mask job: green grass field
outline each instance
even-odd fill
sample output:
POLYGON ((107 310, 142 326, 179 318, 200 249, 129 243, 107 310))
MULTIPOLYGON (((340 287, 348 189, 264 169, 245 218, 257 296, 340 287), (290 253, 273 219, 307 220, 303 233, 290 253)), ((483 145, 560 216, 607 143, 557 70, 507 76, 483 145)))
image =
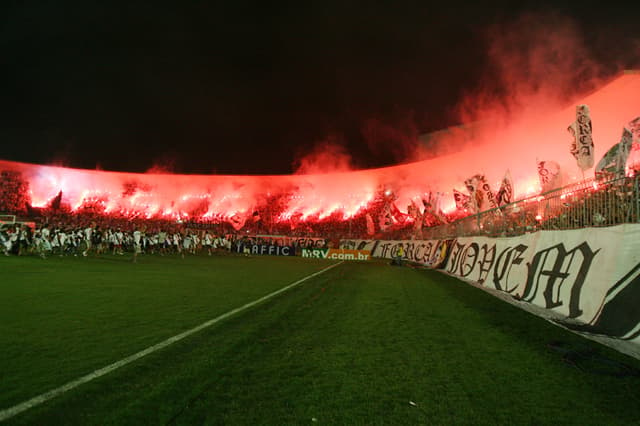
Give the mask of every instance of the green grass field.
MULTIPOLYGON (((618 375, 621 363, 640 370, 639 362, 548 323, 471 286, 437 272, 395 267, 379 262, 341 264, 265 302, 7 420, 8 424, 443 424, 640 424, 640 376, 618 375), (572 363, 548 345, 553 342, 597 357, 572 363)), ((329 266, 327 261, 297 258, 221 256, 145 257, 136 265, 123 256, 98 258, 0 258, 0 407, 1 411, 121 359, 329 266)))

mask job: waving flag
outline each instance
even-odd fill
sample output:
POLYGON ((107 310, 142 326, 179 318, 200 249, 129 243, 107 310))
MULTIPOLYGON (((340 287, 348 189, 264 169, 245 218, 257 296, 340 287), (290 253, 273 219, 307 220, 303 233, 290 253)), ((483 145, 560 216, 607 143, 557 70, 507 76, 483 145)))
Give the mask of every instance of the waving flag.
POLYGON ((595 173, 597 177, 603 178, 612 175, 616 175, 624 174, 627 161, 633 141, 633 133, 628 129, 624 127, 620 142, 611 147, 596 166, 595 173))
POLYGON ((429 192, 428 197, 423 197, 422 202, 424 206, 424 211, 422 217, 422 223, 426 226, 436 226, 447 222, 444 216, 440 210, 440 203, 441 193, 435 193, 429 192))
POLYGON ((498 206, 502 206, 510 203, 514 200, 513 183, 511 175, 509 170, 507 170, 501 182, 500 188, 496 196, 496 202, 498 206))
POLYGON ((390 203, 390 208, 394 223, 404 223, 409 216, 408 215, 400 211, 396 204, 397 203, 390 203))
POLYGON ((444 194, 440 192, 437 192, 436 197, 436 199, 434 207, 434 213, 437 218, 443 223, 448 223, 448 220, 442 209, 443 196, 444 194))
POLYGON ((469 206, 469 210, 475 213, 479 213, 480 203, 478 199, 478 196, 482 197, 482 193, 478 193, 478 189, 480 185, 480 178, 483 176, 476 174, 464 182, 467 189, 469 193, 470 199, 469 206))
POLYGON ((422 228, 423 220, 423 214, 421 213, 419 208, 414 201, 415 200, 411 200, 411 202, 408 206, 407 210, 410 217, 412 217, 414 221, 414 225, 413 227, 416 231, 421 229, 422 228))
POLYGON ((484 175, 481 175, 479 179, 479 186, 477 191, 482 191, 481 197, 479 197, 480 211, 496 208, 498 206, 493 191, 492 191, 489 183, 484 175))
POLYGON ((633 136, 633 143, 640 143, 640 116, 638 117, 637 117, 629 123, 627 127, 632 134, 633 136))
POLYGON ((292 231, 296 229, 300 223, 302 217, 302 213, 294 213, 289 219, 290 228, 292 231))
POLYGON ((422 201, 424 208, 424 214, 431 213, 433 209, 434 206, 433 193, 431 192, 430 191, 427 197, 422 197, 422 201))
POLYGON ((231 225, 235 230, 239 230, 243 228, 245 224, 246 220, 246 216, 240 213, 241 212, 236 212, 229 220, 229 222, 231 225))
POLYGON ((560 167, 558 163, 554 161, 538 161, 538 171, 542 192, 543 193, 557 188, 561 186, 561 180, 560 167))
POLYGON ((465 181, 465 185, 469 191, 472 203, 471 203, 476 213, 497 207, 497 205, 494 194, 485 176, 481 174, 477 174, 465 181))
POLYGON ((375 234, 375 225, 372 217, 368 212, 365 217, 366 217, 366 220, 367 234, 370 235, 370 236, 375 234))
POLYGON ((592 137, 592 126, 589 108, 587 105, 578 105, 576 108, 576 120, 567 129, 572 135, 573 139, 571 145, 570 152, 575 158, 579 168, 584 171, 594 166, 594 143, 592 137))
POLYGON ((471 200, 470 196, 467 195, 461 192, 454 189, 453 192, 454 199, 455 201, 456 209, 460 211, 467 211, 471 210, 470 204, 471 200))
POLYGON ((475 192, 477 188, 479 181, 480 176, 481 175, 477 174, 468 179, 466 179, 464 183, 470 195, 472 196, 475 192))
POLYGON ((418 208, 414 200, 411 200, 409 205, 407 207, 407 214, 415 220, 419 214, 420 213, 418 208))
POLYGON ((391 210, 390 204, 386 202, 378 218, 379 229, 384 232, 394 224, 393 217, 391 210))
POLYGON ((631 151, 627 160, 627 162, 631 168, 636 169, 640 168, 640 117, 636 117, 635 119, 628 123, 627 128, 632 134, 632 140, 631 151))

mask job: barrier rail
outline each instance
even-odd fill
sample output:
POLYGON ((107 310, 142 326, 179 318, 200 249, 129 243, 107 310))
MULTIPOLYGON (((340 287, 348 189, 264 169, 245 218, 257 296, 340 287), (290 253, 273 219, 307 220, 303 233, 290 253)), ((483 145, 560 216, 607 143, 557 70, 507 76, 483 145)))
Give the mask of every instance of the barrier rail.
POLYGON ((16 222, 16 216, 14 215, 6 215, 2 214, 1 216, 0 214, 0 224, 15 224, 16 222))
POLYGON ((466 236, 484 235, 497 237, 518 235, 539 230, 560 230, 617 225, 618 224, 640 222, 640 197, 639 190, 640 176, 624 177, 607 180, 591 179, 557 189, 467 217, 445 225, 422 229, 422 239, 442 239, 466 236))

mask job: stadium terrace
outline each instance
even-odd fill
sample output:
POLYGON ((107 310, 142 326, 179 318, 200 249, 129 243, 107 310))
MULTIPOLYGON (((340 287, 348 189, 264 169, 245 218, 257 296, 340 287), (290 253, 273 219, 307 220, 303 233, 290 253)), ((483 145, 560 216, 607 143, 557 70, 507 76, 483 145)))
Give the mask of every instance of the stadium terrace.
MULTIPOLYGON (((236 231, 271 233, 317 233, 329 224, 343 236, 377 235, 393 230, 411 228, 414 232, 504 205, 587 179, 593 179, 599 170, 632 176, 637 162, 640 103, 640 73, 629 71, 620 75, 593 93, 564 108, 533 117, 528 116, 506 126, 474 134, 474 140, 462 141, 465 148, 453 153, 413 163, 378 169, 309 175, 271 176, 235 176, 120 173, 0 161, 3 188, 0 197, 0 213, 45 216, 60 213, 151 219, 224 225, 236 231), (610 158, 607 164, 600 164, 625 137, 624 128, 630 133, 624 165, 621 159, 610 158), (586 136, 591 142, 591 146, 579 146, 586 136), (588 120, 588 126, 574 127, 582 120, 588 120), (592 164, 603 157, 596 169, 592 164)), ((456 138, 470 137, 457 133, 456 138)), ((457 141, 445 140, 454 146, 457 141)))

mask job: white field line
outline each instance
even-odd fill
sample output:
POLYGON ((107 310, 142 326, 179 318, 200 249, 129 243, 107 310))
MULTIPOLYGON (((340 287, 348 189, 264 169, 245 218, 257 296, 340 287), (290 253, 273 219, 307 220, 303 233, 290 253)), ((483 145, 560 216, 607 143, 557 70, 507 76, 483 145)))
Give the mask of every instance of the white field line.
POLYGON ((133 362, 147 355, 164 348, 225 319, 254 306, 265 301, 337 266, 344 262, 341 261, 296 281, 282 288, 251 302, 227 312, 186 331, 174 336, 127 357, 49 391, 9 408, 0 411, 0 421, 6 420, 16 415, 41 404, 79 386, 83 384, 105 375, 117 369, 133 362))

